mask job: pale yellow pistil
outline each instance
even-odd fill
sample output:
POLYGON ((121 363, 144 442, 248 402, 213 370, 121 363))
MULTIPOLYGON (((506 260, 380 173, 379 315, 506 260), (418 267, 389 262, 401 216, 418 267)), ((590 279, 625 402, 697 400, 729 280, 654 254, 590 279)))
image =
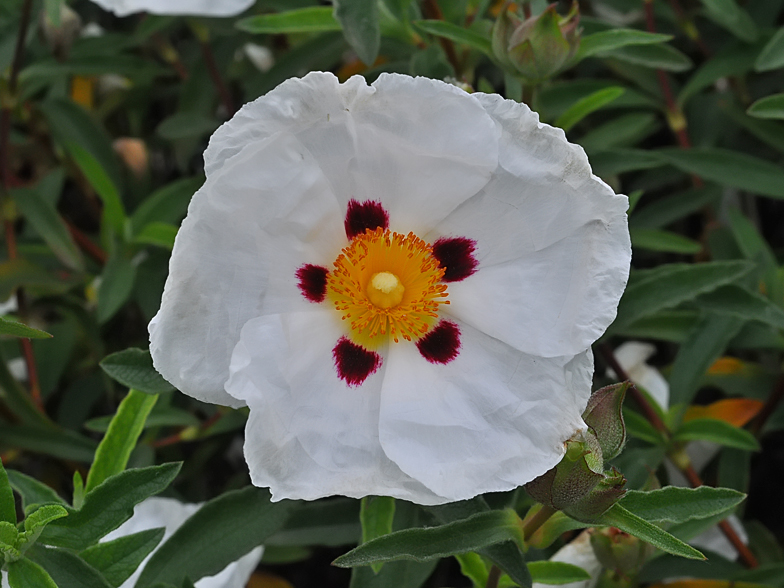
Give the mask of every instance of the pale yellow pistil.
POLYGON ((377 307, 383 309, 387 309, 397 306, 402 301, 405 290, 403 285, 395 274, 387 271, 383 271, 374 274, 369 283, 366 292, 371 303, 377 307))

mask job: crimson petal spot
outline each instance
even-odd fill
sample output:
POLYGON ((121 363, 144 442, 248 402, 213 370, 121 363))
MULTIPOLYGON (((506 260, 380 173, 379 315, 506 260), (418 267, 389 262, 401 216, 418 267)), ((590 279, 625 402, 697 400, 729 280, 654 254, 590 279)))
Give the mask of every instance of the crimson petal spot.
POLYGON ((382 360, 380 354, 367 350, 352 342, 347 337, 341 337, 333 349, 333 356, 338 375, 343 380, 350 386, 359 386, 373 373, 381 366, 382 360))
POLYGON ((373 230, 380 228, 386 230, 389 226, 389 215, 380 202, 369 200, 361 203, 354 199, 350 199, 348 203, 344 225, 346 234, 349 240, 351 240, 358 235, 364 234, 367 229, 373 230))
POLYGON ((296 275, 298 282, 298 286, 304 297, 308 300, 315 303, 320 303, 324 301, 326 296, 328 268, 312 264, 305 264, 296 270, 296 275))
POLYGON ((461 281, 477 271, 478 262, 474 256, 476 243, 473 239, 462 237, 454 238, 440 238, 433 243, 433 254, 445 271, 442 280, 446 282, 461 281))
POLYGON ((429 362, 434 363, 446 364, 455 359, 459 353, 460 345, 460 331, 458 325, 450 321, 443 320, 431 330, 423 337, 415 343, 421 355, 429 362))

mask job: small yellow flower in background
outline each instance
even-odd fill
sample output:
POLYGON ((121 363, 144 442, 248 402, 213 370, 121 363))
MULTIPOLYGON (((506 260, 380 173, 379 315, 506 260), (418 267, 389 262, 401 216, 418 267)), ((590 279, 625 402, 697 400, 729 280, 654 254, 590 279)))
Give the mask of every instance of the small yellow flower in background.
POLYGON ((314 73, 287 82, 244 108, 213 135, 205 155, 206 183, 194 197, 175 244, 160 311, 150 324, 151 350, 156 368, 183 392, 206 402, 250 408, 244 450, 254 485, 272 488, 273 499, 389 495, 422 504, 438 504, 520 486, 552 468, 564 455, 564 442, 586 426, 580 417, 590 394, 593 366, 590 346, 612 321, 627 278, 631 253, 626 217, 627 201, 592 174, 583 150, 567 142, 562 131, 540 123, 527 106, 493 95, 471 94, 439 81, 385 73, 370 86, 359 75, 342 84, 330 73, 314 73))

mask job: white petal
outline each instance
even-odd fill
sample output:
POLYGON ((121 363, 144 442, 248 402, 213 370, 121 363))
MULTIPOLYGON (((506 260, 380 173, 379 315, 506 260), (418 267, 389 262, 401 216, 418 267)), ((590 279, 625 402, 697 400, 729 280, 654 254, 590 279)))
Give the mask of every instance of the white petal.
POLYGON ((499 168, 482 191, 458 208, 426 236, 430 242, 443 235, 467 237, 476 240, 479 271, 464 281, 450 285, 451 314, 524 352, 549 357, 575 355, 596 340, 615 317, 617 305, 628 276, 631 252, 626 216, 627 198, 615 195, 609 187, 592 174, 583 150, 567 142, 562 131, 542 124, 525 106, 493 95, 474 94, 501 129, 499 168))
MULTIPOLYGON (((624 343, 614 350, 615 356, 620 365, 634 383, 645 389, 665 411, 669 406, 669 385, 667 381, 658 370, 650 366, 646 362, 656 351, 655 345, 634 341, 624 343)), ((613 371, 612 377, 616 377, 613 371)))
MULTIPOLYGON (((561 548, 551 557, 549 561, 556 562, 561 562, 579 566, 591 576, 590 580, 574 582, 561 585, 561 588, 589 588, 597 583, 600 574, 602 570, 602 566, 596 557, 590 542, 590 531, 583 531, 573 540, 561 548)), ((532 588, 549 588, 550 584, 534 583, 532 588)))
POLYGON ((233 406, 242 405, 223 391, 231 355, 245 321, 262 314, 306 308, 310 305, 298 291, 295 272, 303 263, 330 264, 345 240, 342 224, 344 212, 338 207, 318 166, 292 134, 278 133, 265 140, 249 145, 212 175, 194 197, 176 240, 160 311, 150 324, 150 347, 156 369, 183 392, 203 401, 233 406))
MULTIPOLYGON (((165 534, 159 546, 169 538, 186 520, 200 508, 201 504, 186 504, 170 498, 152 497, 136 505, 133 516, 121 526, 104 537, 101 542, 109 541, 152 528, 165 527, 165 534)), ((237 561, 230 564, 216 576, 204 578, 195 584, 196 588, 243 588, 262 557, 263 547, 257 547, 237 561)), ((136 571, 119 588, 132 588, 141 574, 147 561, 157 549, 157 547, 142 563, 136 571)))
POLYGON ((590 349, 573 358, 541 358, 524 354, 465 325, 460 325, 462 345, 458 357, 447 365, 431 364, 424 360, 413 345, 391 345, 387 356, 379 419, 380 440, 385 452, 405 473, 420 481, 434 492, 451 500, 467 499, 484 492, 510 490, 535 478, 557 464, 564 452, 564 441, 586 426, 580 417, 589 397, 593 363, 590 349))
POLYGON ((133 13, 145 11, 153 14, 172 15, 232 16, 244 11, 253 4, 256 0, 92 0, 106 10, 110 11, 119 16, 125 16, 133 13))
POLYGON ((486 184, 497 165, 499 130, 478 102, 457 87, 430 79, 384 74, 371 86, 367 86, 363 78, 356 76, 341 85, 332 74, 313 72, 301 79, 288 80, 266 95, 246 105, 214 134, 205 155, 205 167, 208 174, 221 166, 249 142, 258 141, 282 130, 293 132, 319 163, 343 209, 349 200, 380 200, 391 215, 391 228, 405 233, 427 230, 486 184))
POLYGON ((394 496, 430 505, 444 501, 401 472, 384 454, 378 441, 378 419, 381 383, 386 369, 384 365, 359 387, 350 387, 338 378, 331 351, 343 333, 338 314, 326 308, 320 311, 292 313, 259 317, 248 322, 242 330, 241 338, 232 357, 231 376, 226 385, 226 391, 249 404, 250 415, 246 428, 245 454, 253 484, 271 488, 274 498, 312 499, 335 494, 357 497, 373 494, 394 496))

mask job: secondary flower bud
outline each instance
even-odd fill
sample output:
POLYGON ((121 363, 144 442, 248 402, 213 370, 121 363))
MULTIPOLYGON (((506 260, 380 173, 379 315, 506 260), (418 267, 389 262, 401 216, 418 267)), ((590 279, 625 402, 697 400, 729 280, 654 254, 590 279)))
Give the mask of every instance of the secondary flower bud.
POLYGON ((502 65, 523 77, 526 81, 535 83, 554 76, 574 56, 580 44, 579 15, 578 3, 574 2, 568 14, 562 18, 555 10, 555 4, 550 5, 542 14, 524 20, 504 8, 498 18, 493 29, 492 42, 493 53, 502 65))
POLYGON ((599 529, 592 529, 590 537, 590 541, 597 559, 602 565, 618 574, 626 576, 633 574, 641 567, 652 553, 654 548, 650 545, 628 534, 613 527, 599 529))

